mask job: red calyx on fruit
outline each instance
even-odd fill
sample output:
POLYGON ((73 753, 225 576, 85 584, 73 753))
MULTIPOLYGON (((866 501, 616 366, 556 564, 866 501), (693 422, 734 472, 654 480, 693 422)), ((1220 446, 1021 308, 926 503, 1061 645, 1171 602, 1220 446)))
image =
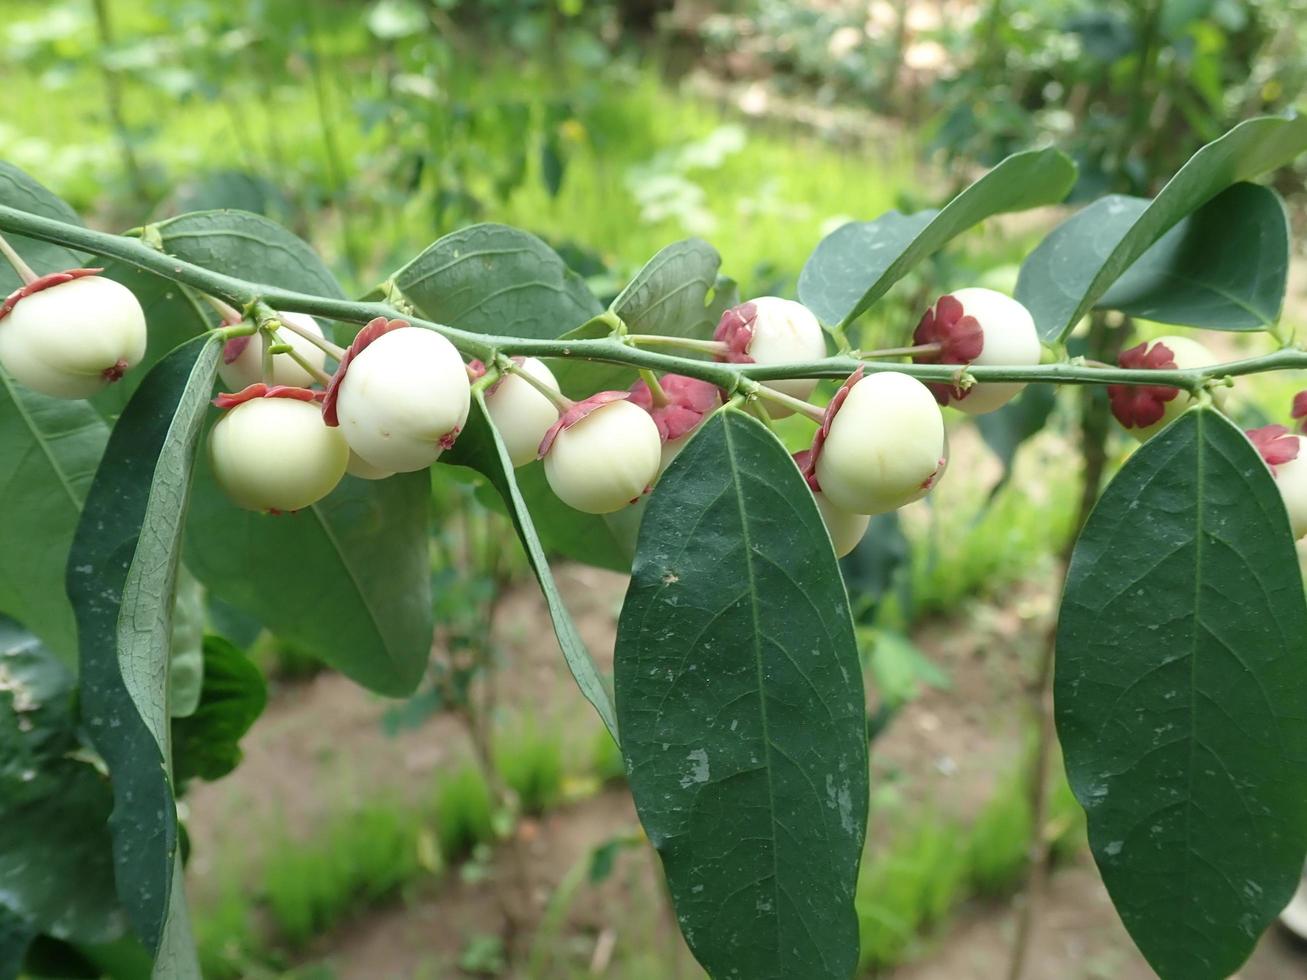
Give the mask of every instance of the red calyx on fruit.
MULTIPOLYGON (((1165 403, 1179 396, 1179 388, 1157 385, 1116 385, 1108 385, 1108 394, 1113 416, 1126 428, 1142 428, 1158 422, 1165 414, 1165 403)), ((1177 365, 1172 351, 1162 343, 1155 343, 1150 347, 1146 341, 1121 353, 1117 361, 1121 368, 1158 370, 1175 369, 1177 365)))

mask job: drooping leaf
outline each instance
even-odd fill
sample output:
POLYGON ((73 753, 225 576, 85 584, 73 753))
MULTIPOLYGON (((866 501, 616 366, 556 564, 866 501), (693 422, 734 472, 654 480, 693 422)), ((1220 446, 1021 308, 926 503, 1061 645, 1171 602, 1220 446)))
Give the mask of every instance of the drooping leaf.
POLYGON ((208 634, 203 640, 204 682, 197 708, 190 716, 173 719, 172 728, 175 784, 182 787, 191 777, 214 781, 233 771, 242 757, 240 741, 266 706, 267 694, 266 685, 260 672, 244 653, 222 637, 208 634))
POLYGON ((603 309, 579 276, 569 270, 557 253, 537 237, 522 230, 498 224, 477 224, 442 237, 391 277, 391 283, 424 318, 470 331, 528 338, 554 338, 598 314, 603 309))
POLYGON ((869 801, 864 696, 848 603, 833 553, 812 496, 782 445, 759 421, 728 409, 708 420, 664 474, 650 500, 618 632, 616 656, 617 711, 631 787, 646 832, 662 860, 682 930, 694 953, 713 976, 849 980, 858 961, 858 932, 853 899, 869 801))
POLYGON ((213 592, 285 640, 304 647, 363 686, 389 696, 406 696, 416 689, 429 658, 432 633, 428 547, 429 471, 401 474, 376 482, 346 476, 329 496, 298 513, 281 515, 255 513, 237 508, 214 483, 207 452, 200 455, 186 541, 187 566, 213 592))
POLYGON ((1274 480, 1245 435, 1212 409, 1193 409, 1138 450, 1106 489, 1075 547, 1061 608, 1056 647, 1056 718, 1071 787, 1087 814, 1091 848, 1114 904, 1139 948, 1163 980, 1214 980, 1233 974, 1298 885, 1307 848, 1307 608, 1286 512, 1274 480))
POLYGON ((925 211, 907 215, 892 211, 872 221, 847 223, 823 239, 806 262, 798 281, 799 299, 825 323, 844 326, 857 318, 919 262, 940 249, 957 235, 993 215, 1057 203, 1067 195, 1075 179, 1075 168, 1069 158, 1054 149, 1019 152, 1005 159, 938 211, 925 211))
MULTIPOLYGON (((0 618, 0 918, 21 922, 30 935, 45 933, 61 939, 90 943, 107 942, 122 934, 126 923, 114 889, 112 847, 108 824, 113 798, 108 782, 85 756, 74 711, 75 676, 36 637, 9 619, 0 618)), ((4 976, 4 931, 0 925, 0 976, 4 976)))
MULTIPOLYGON (((1247 182, 1233 185, 1171 229, 1134 263, 1095 305, 1101 309, 1111 309, 1154 321, 1225 330, 1259 330, 1277 322, 1287 286, 1289 266, 1289 226, 1283 203, 1272 189, 1247 182)), ((1133 197, 1131 201, 1141 210, 1148 202, 1133 197)))
MULTIPOLYGON (((0 159, 0 204, 76 225, 82 225, 80 218, 70 206, 22 170, 0 159)), ((4 237, 38 275, 86 266, 86 256, 66 247, 7 232, 4 237)), ((19 276, 6 261, 0 258, 0 296, 6 296, 21 284, 19 276)))
POLYGON ((112 828, 118 893, 138 935, 152 953, 168 950, 166 977, 199 977, 193 948, 188 947, 179 876, 178 823, 169 772, 169 660, 174 589, 181 551, 181 538, 197 445, 220 355, 221 342, 211 334, 188 342, 158 363, 143 382, 114 429, 102 463, 93 480, 69 557, 67 587, 77 620, 81 670, 81 708, 90 737, 109 767, 114 795, 112 828))
POLYGON ((1128 203, 1132 199, 1110 198, 1087 219, 1077 215, 1053 231, 1025 261, 1018 284, 1017 297, 1030 309, 1043 340, 1059 343, 1120 277, 1172 227, 1234 184, 1250 180, 1285 165, 1307 149, 1307 117, 1261 117, 1243 122, 1220 138, 1200 149, 1142 211, 1128 203))
POLYGON ((170 715, 174 718, 181 718, 191 715, 198 705, 205 680, 203 647, 206 612, 205 593, 202 585, 183 566, 178 569, 170 641, 169 688, 170 715))
POLYGON ((613 737, 618 738, 609 682, 599 671, 568 612, 555 582, 529 510, 515 478, 515 472, 500 438, 486 416, 483 396, 478 392, 467 422, 454 447, 444 458, 452 464, 471 467, 487 477, 504 500, 547 603, 556 636, 570 670, 583 694, 593 705, 613 737))

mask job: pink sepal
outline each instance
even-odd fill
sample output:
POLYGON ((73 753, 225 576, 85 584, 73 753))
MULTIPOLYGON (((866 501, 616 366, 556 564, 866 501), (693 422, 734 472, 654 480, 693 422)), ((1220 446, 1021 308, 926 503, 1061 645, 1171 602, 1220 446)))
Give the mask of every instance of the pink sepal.
POLYGON ((51 287, 79 278, 98 275, 104 268, 76 268, 41 276, 32 282, 24 284, 8 295, 0 306, 0 320, 10 313, 21 299, 51 287))
POLYGON ((377 317, 370 321, 359 332, 342 357, 336 371, 328 384, 322 406, 324 422, 330 427, 338 427, 337 403, 339 388, 353 359, 380 337, 393 330, 411 326, 407 321, 397 319, 389 320, 384 317, 377 317))
POLYGON ((631 394, 626 391, 603 391, 577 402, 563 412, 555 423, 548 429, 539 446, 537 458, 542 458, 548 453, 559 433, 575 424, 603 405, 629 399, 631 394))

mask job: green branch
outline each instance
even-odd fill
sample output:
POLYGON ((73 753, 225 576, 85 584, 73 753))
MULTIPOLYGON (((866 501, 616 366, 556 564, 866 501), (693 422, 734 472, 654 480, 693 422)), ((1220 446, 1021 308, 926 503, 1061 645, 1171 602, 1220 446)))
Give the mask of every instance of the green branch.
MULTIPOLYGON (((810 361, 768 365, 722 363, 640 349, 623 337, 578 340, 522 338, 484 334, 459 329, 406 314, 387 304, 339 300, 243 280, 171 257, 133 237, 108 234, 0 205, 0 229, 115 259, 212 295, 241 309, 262 302, 275 309, 302 312, 344 322, 365 323, 378 316, 403 319, 446 336, 464 354, 493 364, 496 354, 584 359, 690 376, 708 381, 734 393, 741 378, 762 381, 801 377, 843 379, 861 366, 866 372, 899 371, 924 381, 956 382, 959 366, 866 361, 847 355, 810 361)), ((1151 370, 1090 366, 1078 361, 1025 366, 972 365, 965 372, 976 381, 1073 384, 1165 385, 1193 392, 1218 379, 1272 371, 1307 368, 1307 351, 1290 346, 1269 354, 1187 370, 1151 370)))

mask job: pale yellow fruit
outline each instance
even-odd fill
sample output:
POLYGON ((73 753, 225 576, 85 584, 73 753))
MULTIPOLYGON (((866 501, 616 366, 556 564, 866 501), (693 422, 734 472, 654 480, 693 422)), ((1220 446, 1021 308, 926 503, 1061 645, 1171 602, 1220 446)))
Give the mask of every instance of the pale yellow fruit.
MULTIPOLYGON (((558 410, 552 401, 522 377, 509 372, 486 397, 486 409, 503 442, 514 467, 526 465, 537 458, 540 443, 549 429, 558 418, 558 410)), ((547 366, 537 358, 526 358, 519 367, 534 379, 557 392, 559 388, 557 381, 547 366)))
POLYGON ((546 477, 552 490, 564 503, 583 512, 601 514, 617 511, 640 497, 657 477, 661 461, 662 445, 656 425, 648 413, 628 401, 615 401, 600 406, 569 427, 559 431, 544 459, 546 477))
POLYGON ((340 428, 351 449, 373 467, 394 472, 416 471, 430 466, 452 442, 466 421, 470 406, 470 387, 466 368, 456 348, 439 333, 416 327, 400 327, 380 336, 353 358, 339 386, 336 407, 340 428))
MULTIPOLYGON (((809 362, 826 357, 826 344, 824 331, 814 315, 800 303, 775 297, 761 297, 751 301, 756 311, 752 336, 747 352, 756 364, 775 364, 789 362, 809 362)), ((810 397, 817 384, 817 379, 788 379, 765 382, 764 386, 804 401, 810 397)), ((793 414, 793 410, 768 400, 765 407, 772 418, 782 418, 793 414)))
POLYGON ((0 322, 0 364, 17 382, 40 393, 61 398, 78 399, 91 397, 143 359, 146 349, 147 331, 144 313, 134 294, 119 282, 98 276, 85 276, 54 285, 22 298, 0 322))
POLYGON ((932 393, 916 379, 896 371, 869 375, 856 382, 832 420, 828 436, 817 459, 815 471, 819 485, 832 504, 856 514, 876 514, 890 511, 921 497, 923 489, 932 486, 946 455, 943 419, 932 393))
MULTIPOLYGON (((219 377, 229 391, 238 392, 250 385, 265 380, 262 375, 263 336, 252 335, 233 361, 219 363, 219 377)), ((294 360, 289 352, 273 355, 273 375, 269 385, 310 388, 318 379, 294 360)), ((311 341, 285 328, 275 331, 276 342, 290 345, 297 354, 320 372, 325 367, 326 353, 311 341)), ((282 322, 290 322, 322 339, 323 332, 314 318, 305 314, 290 312, 279 312, 282 322)))
POLYGON ((381 480, 394 475, 393 471, 374 466, 351 450, 347 470, 348 474, 357 478, 368 480, 381 480))
POLYGON ((230 408, 214 426, 208 439, 215 480, 233 502, 249 510, 288 512, 307 507, 329 494, 345 474, 350 452, 339 430, 325 425, 318 404, 287 398, 255 398, 230 408))
MULTIPOLYGON (((982 287, 968 287, 950 294, 962 304, 964 313, 975 318, 980 324, 984 339, 981 353, 970 363, 978 365, 1026 366, 1039 364, 1042 353, 1037 331, 1031 314, 1020 302, 1000 292, 982 287)), ((961 399, 950 399, 951 406, 972 415, 983 414, 997 410, 1022 391, 1025 384, 988 382, 974 385, 961 399)))
POLYGON ((867 514, 856 514, 840 508, 831 502, 824 493, 817 492, 813 495, 832 541, 837 559, 850 553, 858 544, 866 532, 870 519, 867 514))
POLYGON ((1299 442, 1299 457, 1277 465, 1272 469, 1287 510, 1292 532, 1295 539, 1303 538, 1307 533, 1307 439, 1302 436, 1294 436, 1299 442))

